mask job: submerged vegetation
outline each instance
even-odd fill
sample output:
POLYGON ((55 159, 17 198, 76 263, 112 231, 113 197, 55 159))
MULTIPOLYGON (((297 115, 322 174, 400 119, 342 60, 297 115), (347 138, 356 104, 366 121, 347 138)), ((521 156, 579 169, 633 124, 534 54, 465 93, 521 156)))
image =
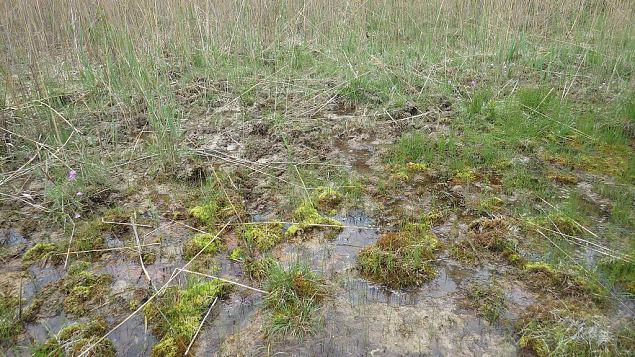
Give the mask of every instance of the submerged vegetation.
POLYGON ((108 325, 102 316, 91 321, 71 324, 61 329, 57 334, 46 341, 41 345, 34 349, 32 355, 37 357, 52 356, 78 356, 87 351, 88 346, 93 346, 88 355, 91 356, 101 356, 110 357, 116 355, 116 349, 112 342, 108 338, 98 342, 98 339, 107 331, 108 325))
POLYGON ((81 261, 77 261, 70 267, 68 277, 65 279, 63 288, 66 295, 63 302, 64 310, 68 313, 81 316, 88 311, 89 307, 103 300, 109 291, 112 281, 112 277, 108 275, 96 275, 88 270, 90 268, 90 264, 81 261))
POLYGON ((623 0, 541 2, 440 0, 422 1, 246 1, 108 0, 96 1, 24 0, 1 3, 0 120, 0 337, 4 355, 66 356, 128 354, 122 347, 131 343, 139 355, 180 356, 191 345, 190 354, 219 354, 366 355, 379 351, 394 355, 459 354, 468 349, 477 355, 532 353, 541 356, 634 355, 632 302, 635 296, 635 26, 635 2, 623 0), (193 274, 223 277, 224 282, 192 279, 193 274), (215 300, 224 312, 205 317, 215 300), (409 300, 407 304, 392 304, 396 296, 409 300), (114 325, 115 331, 93 346, 114 325))

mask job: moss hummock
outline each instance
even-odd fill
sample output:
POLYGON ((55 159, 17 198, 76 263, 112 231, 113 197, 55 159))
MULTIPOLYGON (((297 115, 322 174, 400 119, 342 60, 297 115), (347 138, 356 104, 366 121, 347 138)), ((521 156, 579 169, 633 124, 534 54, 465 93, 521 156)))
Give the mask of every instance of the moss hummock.
POLYGON ((244 232, 244 237, 250 246, 255 245, 261 253, 268 251, 283 239, 283 228, 281 223, 263 223, 261 224, 246 225, 244 232))
POLYGON ((190 280, 185 288, 172 287, 167 289, 160 298, 147 304, 144 309, 144 313, 149 323, 153 325, 153 330, 160 339, 159 343, 154 346, 152 352, 153 356, 182 356, 197 330, 206 311, 216 298, 222 298, 229 293, 231 285, 218 280, 206 281, 190 280))
POLYGON ((399 232, 384 233, 376 243, 363 249, 359 254, 357 260, 357 265, 362 275, 372 281, 395 289, 419 285, 433 278, 437 274, 431 262, 435 260, 435 252, 440 248, 440 243, 427 224, 408 224, 399 232))
POLYGON ((332 218, 322 216, 315 207, 311 201, 306 200, 293 212, 293 218, 296 223, 290 226, 285 233, 286 236, 291 237, 302 236, 311 231, 319 229, 328 230, 326 238, 334 238, 343 228, 342 223, 332 218))

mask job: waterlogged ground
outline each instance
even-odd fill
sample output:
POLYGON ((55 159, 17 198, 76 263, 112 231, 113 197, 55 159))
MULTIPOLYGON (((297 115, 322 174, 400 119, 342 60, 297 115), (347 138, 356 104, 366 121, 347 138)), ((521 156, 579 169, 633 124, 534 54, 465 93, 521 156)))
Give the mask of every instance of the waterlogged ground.
MULTIPOLYGON (((633 137, 626 137, 620 147, 605 145, 572 158, 571 146, 582 151, 579 132, 574 130, 544 138, 526 137, 513 143, 477 141, 472 135, 512 135, 487 128, 457 130, 456 121, 466 115, 454 97, 442 97, 424 111, 408 104, 386 115, 369 115, 345 104, 339 96, 311 119, 281 125, 250 109, 253 119, 244 121, 245 107, 225 106, 215 123, 203 116, 190 117, 183 123, 189 151, 171 175, 153 175, 155 160, 140 160, 112 169, 120 179, 105 191, 89 192, 81 213, 63 224, 53 224, 31 205, 7 205, 0 234, 3 264, 0 285, 3 294, 2 327, 4 350, 8 356, 101 354, 123 356, 170 355, 157 347, 174 335, 176 354, 181 356, 197 331, 189 353, 200 356, 229 355, 374 355, 488 356, 541 355, 628 355, 633 352, 632 197, 633 137), (314 296, 310 332, 273 334, 266 326, 282 312, 272 311, 266 300, 271 272, 257 264, 268 259, 288 270, 300 264, 319 276, 325 292, 314 296), (383 245, 388 238, 423 232, 427 240, 393 250, 394 254, 437 240, 427 253, 426 272, 416 284, 389 288, 382 276, 362 274, 359 252, 383 245), (189 290, 193 283, 214 281, 191 271, 227 279, 234 288, 223 294, 189 290), (152 316, 150 308, 167 294, 164 287, 177 292, 175 300, 168 300, 152 316), (250 227, 270 226, 263 244, 250 227), (101 318, 99 328, 64 329, 101 318), (219 246, 208 250, 204 243, 218 232, 219 246), (319 208, 317 217, 307 210, 307 201, 319 208), (313 222, 293 233, 297 221, 313 222), (213 233, 200 243, 196 237, 202 232, 213 233), (110 343, 97 353, 93 344, 110 343), (190 296, 205 298, 187 306, 190 296), (201 215, 193 207, 207 207, 201 215)), ((42 184, 34 180, 22 182, 24 192, 38 192, 42 184)), ((77 191, 64 173, 58 185, 77 191)), ((143 128, 128 128, 143 143, 143 128)), ((550 95, 541 90, 536 96, 541 106, 550 95)), ((529 110, 520 113, 538 121, 529 110)), ((394 271, 388 263, 384 276, 394 271)), ((405 264, 420 263, 421 257, 405 264)))

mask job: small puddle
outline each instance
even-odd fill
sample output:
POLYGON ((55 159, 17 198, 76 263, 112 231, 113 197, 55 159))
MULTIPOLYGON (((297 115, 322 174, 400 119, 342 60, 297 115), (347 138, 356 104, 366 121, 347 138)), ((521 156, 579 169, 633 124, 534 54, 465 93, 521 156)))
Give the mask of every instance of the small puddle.
POLYGON ((289 265, 294 262, 308 263, 313 270, 328 277, 348 270, 354 267, 357 255, 363 248, 375 242, 379 235, 378 229, 373 227, 373 221, 362 212, 356 211, 344 216, 335 216, 334 218, 343 223, 345 227, 335 239, 330 241, 320 241, 316 239, 302 242, 286 242, 279 246, 276 256, 283 264, 289 265))

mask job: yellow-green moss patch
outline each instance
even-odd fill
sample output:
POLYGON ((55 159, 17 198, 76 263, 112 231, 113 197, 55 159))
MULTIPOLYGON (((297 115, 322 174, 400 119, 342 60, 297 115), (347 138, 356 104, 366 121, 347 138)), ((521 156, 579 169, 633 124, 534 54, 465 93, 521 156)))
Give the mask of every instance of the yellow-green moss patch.
POLYGON ((334 238, 343 228, 342 223, 332 218, 322 216, 310 201, 306 200, 293 212, 293 218, 296 223, 290 226, 284 235, 291 237, 302 236, 312 231, 319 230, 327 231, 326 238, 334 238))
POLYGON ((216 298, 221 298, 227 295, 231 286, 218 280, 206 281, 189 280, 185 288, 171 287, 167 289, 161 297, 147 304, 144 309, 144 313, 149 323, 153 326, 153 330, 160 339, 159 343, 154 346, 152 352, 153 356, 182 356, 195 333, 206 311, 216 298))
POLYGON ((58 250, 58 246, 54 243, 38 243, 32 247, 24 253, 22 259, 25 264, 31 264, 35 262, 48 259, 54 256, 54 255, 58 250))
POLYGON ((283 228, 281 223, 263 223, 261 224, 246 225, 244 232, 244 238, 251 246, 255 245, 261 253, 269 250, 282 240, 283 236, 283 228))

